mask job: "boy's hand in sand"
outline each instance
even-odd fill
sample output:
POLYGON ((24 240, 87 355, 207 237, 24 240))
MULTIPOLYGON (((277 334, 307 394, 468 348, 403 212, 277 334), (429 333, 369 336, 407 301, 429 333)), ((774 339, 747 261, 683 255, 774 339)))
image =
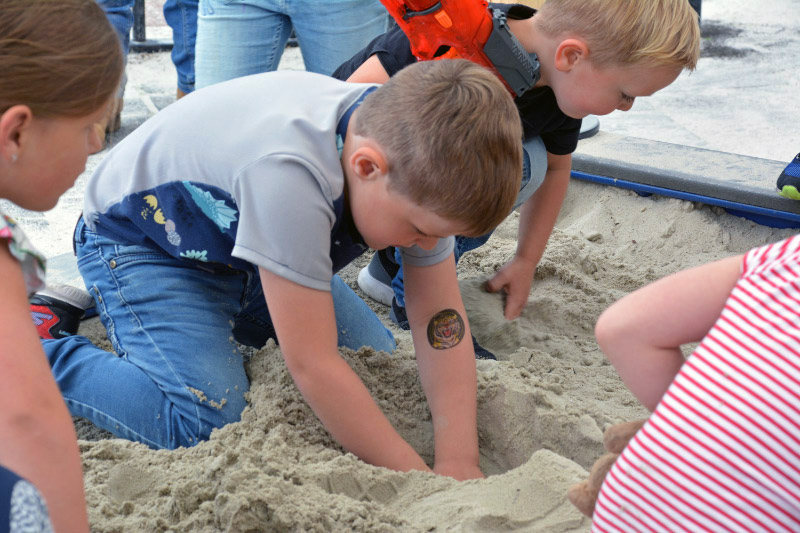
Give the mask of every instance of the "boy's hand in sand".
POLYGON ((531 287, 536 264, 516 256, 505 265, 490 279, 485 284, 485 289, 491 293, 503 292, 506 297, 504 311, 504 315, 507 320, 512 320, 518 318, 527 302, 531 287))
POLYGON ((536 268, 543 254, 565 196, 569 182, 571 166, 571 155, 555 155, 548 152, 547 159, 548 163, 544 181, 538 190, 521 207, 520 214, 517 252, 512 260, 501 268, 495 276, 486 283, 486 290, 490 292, 502 291, 507 295, 504 315, 507 320, 518 318, 528 299, 536 268))

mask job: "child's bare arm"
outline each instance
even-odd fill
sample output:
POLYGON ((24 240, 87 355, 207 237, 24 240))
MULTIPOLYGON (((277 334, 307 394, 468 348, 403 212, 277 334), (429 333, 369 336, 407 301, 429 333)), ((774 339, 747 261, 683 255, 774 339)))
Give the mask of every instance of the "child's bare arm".
POLYGON ((741 273, 742 256, 740 255, 682 271, 659 280, 628 295, 609 307, 598 319, 595 332, 599 345, 631 391, 651 411, 655 408, 684 361, 680 348, 682 344, 700 341, 714 325, 741 273))
POLYGON ((487 290, 491 292, 503 291, 506 295, 505 318, 509 320, 517 318, 523 310, 529 296, 534 275, 556 221, 567 190, 571 169, 571 154, 563 155, 548 154, 548 167, 543 184, 522 207, 519 225, 517 251, 513 259, 501 268, 486 284, 487 290))
POLYGON ((73 423, 58 387, 53 378, 32 321, 22 273, 18 263, 13 258, 3 242, 0 246, 0 277, 3 281, 3 304, 0 310, 0 425, 0 463, 35 485, 45 498, 55 530, 61 532, 88 532, 88 523, 80 457, 73 423))
POLYGON ((425 267, 405 265, 406 304, 422 383, 432 415, 435 440, 435 472, 461 479, 483 477, 478 465, 476 365, 469 326, 457 283, 454 258, 452 256, 437 264, 425 267))
POLYGON ((334 309, 330 293, 301 286, 266 270, 260 269, 261 279, 269 309, 287 367, 301 393, 327 430, 346 449, 368 463, 401 471, 416 470, 430 470, 417 453, 403 440, 380 410, 361 381, 338 353, 334 309))
POLYGON ((388 81, 389 76, 376 55, 373 55, 366 60, 363 64, 356 69, 346 81, 356 83, 378 83, 382 84, 388 81))

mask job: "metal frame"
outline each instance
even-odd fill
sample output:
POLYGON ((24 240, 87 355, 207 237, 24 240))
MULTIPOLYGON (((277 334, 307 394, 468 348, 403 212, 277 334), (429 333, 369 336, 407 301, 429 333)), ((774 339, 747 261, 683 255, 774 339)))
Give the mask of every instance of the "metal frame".
POLYGON ((138 52, 154 52, 169 51, 173 49, 173 44, 172 40, 153 39, 148 40, 146 37, 145 13, 144 0, 135 0, 133 8, 133 15, 134 19, 133 28, 133 37, 130 44, 131 51, 138 52))

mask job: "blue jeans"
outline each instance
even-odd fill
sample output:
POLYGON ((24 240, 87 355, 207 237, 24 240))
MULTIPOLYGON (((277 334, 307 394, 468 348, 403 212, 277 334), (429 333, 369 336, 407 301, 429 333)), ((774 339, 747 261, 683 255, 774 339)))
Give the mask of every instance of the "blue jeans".
POLYGON ((306 70, 329 75, 341 64, 363 48, 369 41, 387 30, 389 16, 378 0, 329 0, 322 2, 315 0, 201 0, 198 21, 197 54, 196 67, 198 88, 243 76, 276 70, 290 33, 294 29, 301 49, 306 70))
MULTIPOLYGON (((86 418, 116 436, 145 443, 154 448, 188 447, 208 438, 212 430, 239 420, 246 403, 244 396, 249 387, 242 354, 236 342, 260 348, 274 335, 258 273, 228 270, 212 273, 147 247, 121 244, 90 231, 81 219, 75 237, 78 265, 116 355, 93 345, 87 338, 76 336, 42 342, 56 380, 72 415, 86 418)), ((332 288, 340 345, 356 349, 366 345, 388 352, 395 348, 394 338, 370 309, 340 278, 334 277, 332 288)))
MULTIPOLYGON (((535 192, 542 185, 547 168, 547 153, 542 140, 538 136, 524 141, 523 146, 524 151, 523 162, 523 175, 518 195, 514 205, 514 209, 523 205, 535 192)), ((477 237, 456 236, 454 254, 456 263, 465 252, 478 248, 486 243, 491 236, 493 232, 477 237)), ((395 262, 399 265, 399 269, 392 281, 392 285, 397 303, 400 307, 405 307, 403 269, 400 251, 395 248, 395 262)))
MULTIPOLYGON (((172 60, 177 72, 178 86, 182 91, 188 93, 194 90, 195 81, 194 64, 194 53, 197 30, 197 20, 198 0, 166 0, 163 10, 165 19, 173 33, 173 41, 172 60)), ((119 35, 125 59, 130 49, 130 35, 133 24, 133 10, 134 0, 95 0, 105 12, 109 21, 119 35)), ((124 78, 118 97, 122 97, 126 78, 124 78)))
POLYGON ((180 90, 187 94, 195 90, 195 45, 197 33, 198 4, 199 0, 166 0, 163 7, 163 12, 165 20, 172 30, 173 36, 173 48, 171 54, 171 58, 177 73, 177 85, 180 90))

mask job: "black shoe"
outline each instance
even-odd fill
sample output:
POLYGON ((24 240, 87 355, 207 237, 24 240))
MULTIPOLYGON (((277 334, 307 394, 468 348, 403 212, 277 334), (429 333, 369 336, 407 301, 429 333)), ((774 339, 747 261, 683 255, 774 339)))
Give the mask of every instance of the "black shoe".
POLYGON ((94 301, 90 294, 84 290, 67 285, 55 284, 48 284, 44 289, 34 294, 29 300, 31 316, 41 339, 57 339, 76 334, 78 330, 79 324, 87 309, 93 307, 94 301))
POLYGON ((491 352, 481 346, 478 342, 474 336, 472 336, 472 341, 476 359, 487 360, 497 360, 495 355, 491 352))
POLYGON ((391 310, 389 315, 391 320, 402 329, 407 331, 410 330, 409 322, 407 316, 405 308, 398 305, 396 298, 393 298, 391 302, 391 310))

